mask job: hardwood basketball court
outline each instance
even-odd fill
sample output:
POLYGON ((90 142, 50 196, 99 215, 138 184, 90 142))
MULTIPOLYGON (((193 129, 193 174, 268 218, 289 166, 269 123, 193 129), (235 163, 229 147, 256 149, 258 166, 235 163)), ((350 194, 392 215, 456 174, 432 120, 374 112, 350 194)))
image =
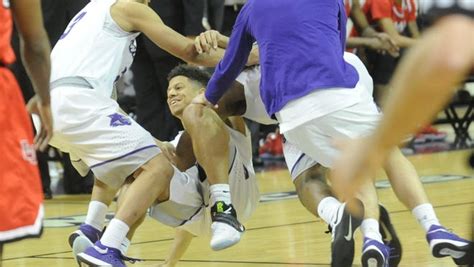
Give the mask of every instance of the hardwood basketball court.
MULTIPOLYGON (((271 170, 267 169, 257 174, 262 195, 262 200, 254 216, 246 225, 247 231, 239 245, 220 252, 213 252, 209 246, 209 237, 200 237, 195 239, 178 266, 307 266, 330 266, 330 234, 326 234, 327 227, 322 221, 309 214, 297 200, 288 172, 283 169, 271 170)), ((474 206, 474 173, 467 165, 468 150, 411 156, 410 160, 414 163, 426 183, 425 188, 442 223, 463 237, 470 237, 472 228, 472 214, 474 206)), ((44 233, 41 239, 29 239, 5 246, 4 251, 3 267, 77 266, 72 256, 67 240, 68 234, 76 229, 74 225, 81 222, 85 217, 88 205, 89 195, 80 196, 57 196, 52 200, 45 202, 46 216, 44 233)), ((399 266, 425 266, 436 267, 455 266, 451 259, 436 259, 431 256, 423 231, 411 214, 396 198, 390 188, 386 188, 384 173, 378 173, 379 199, 388 209, 403 246, 403 258, 399 266)), ((145 261, 130 266, 158 266, 165 258, 172 243, 174 230, 148 217, 136 234, 129 252, 130 256, 145 259, 145 261)), ((361 237, 358 230, 356 236, 356 252, 354 266, 360 266, 361 237)))

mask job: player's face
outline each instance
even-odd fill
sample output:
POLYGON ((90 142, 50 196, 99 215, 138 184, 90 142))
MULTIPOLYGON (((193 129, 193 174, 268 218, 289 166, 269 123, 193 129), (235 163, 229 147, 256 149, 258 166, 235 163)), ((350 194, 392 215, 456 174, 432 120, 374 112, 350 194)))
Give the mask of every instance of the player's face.
POLYGON ((171 112, 174 116, 179 118, 184 110, 191 102, 193 98, 199 94, 202 90, 201 86, 197 83, 192 81, 184 76, 176 76, 169 81, 169 85, 167 91, 167 102, 171 112))

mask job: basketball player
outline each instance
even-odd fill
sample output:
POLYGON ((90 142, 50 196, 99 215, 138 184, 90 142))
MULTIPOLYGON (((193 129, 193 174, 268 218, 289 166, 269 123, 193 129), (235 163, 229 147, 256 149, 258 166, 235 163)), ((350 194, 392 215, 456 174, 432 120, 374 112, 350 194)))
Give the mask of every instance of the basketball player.
MULTIPOLYGON (((321 166, 287 141, 284 145, 284 155, 299 197, 303 205, 313 214, 320 217, 333 227, 337 226, 334 232, 339 230, 339 234, 335 234, 336 240, 333 244, 332 266, 351 266, 353 257, 353 243, 345 244, 342 236, 347 234, 348 218, 335 224, 334 219, 335 214, 344 210, 344 205, 332 197, 331 190, 324 180, 324 174, 321 170, 321 166), (348 253, 341 257, 341 250, 348 253), (331 205, 336 212, 330 212, 331 205)), ((426 216, 430 220, 419 220, 423 226, 428 222, 438 221, 433 211, 433 217, 430 213, 432 209, 427 197, 420 183, 416 172, 410 162, 398 151, 394 151, 389 159, 390 163, 385 165, 389 178, 397 195, 408 208, 413 211, 417 220, 426 216)), ((237 79, 238 83, 233 83, 230 89, 219 102, 219 110, 225 109, 234 110, 235 114, 240 114, 249 119, 265 124, 271 124, 276 123, 266 113, 258 91, 260 80, 260 68, 245 69, 237 79), (232 98, 227 97, 232 94, 232 98)), ((401 259, 401 248, 396 234, 390 222, 387 211, 381 206, 380 222, 384 224, 384 228, 390 231, 390 235, 382 234, 386 236, 392 236, 392 240, 385 240, 391 247, 389 266, 397 266, 401 259)), ((361 80, 367 90, 367 94, 371 96, 372 80, 366 69, 357 57, 349 53, 344 53, 344 60, 356 68, 361 80)), ((216 159, 217 163, 223 159, 216 159)))
MULTIPOLYGON (((212 220, 208 213, 209 184, 205 173, 197 163, 193 154, 190 136, 185 132, 181 132, 171 143, 177 149, 168 155, 174 166, 175 172, 162 194, 157 197, 156 204, 151 207, 150 216, 155 219, 171 227, 176 227, 176 234, 170 254, 165 263, 166 266, 174 266, 185 252, 191 241, 193 236, 198 236, 210 234, 212 220)), ((248 220, 253 213, 259 200, 259 193, 251 158, 251 146, 249 133, 241 117, 227 117, 223 115, 222 125, 225 129, 224 135, 228 135, 230 152, 228 157, 232 164, 229 173, 230 188, 232 192, 233 202, 240 222, 248 220)), ((210 76, 207 72, 191 66, 180 65, 173 69, 169 75, 168 103, 171 111, 174 116, 181 118, 183 110, 189 105, 194 97, 205 89, 210 76)), ((78 236, 75 242, 81 242, 86 248, 93 245, 85 236, 78 236)), ((130 241, 123 243, 120 249, 124 256, 130 246, 130 241)), ((122 194, 128 190, 128 182, 121 190, 118 206, 122 205, 122 194)), ((130 240, 139 223, 132 226, 127 236, 130 240)), ((224 209, 223 205, 216 208, 224 209)))
MULTIPOLYGON (((440 2, 434 1, 423 1, 420 8, 426 10, 435 22, 434 26, 425 33, 417 45, 410 50, 397 69, 391 82, 392 93, 388 99, 384 117, 374 133, 366 139, 355 141, 348 145, 336 165, 345 167, 337 168, 338 172, 334 173, 335 187, 338 193, 347 196, 351 196, 363 179, 367 179, 366 173, 370 172, 380 166, 393 147, 397 145, 405 136, 416 131, 419 126, 430 122, 448 101, 474 65, 474 48, 469 40, 474 40, 474 1, 452 0, 440 2), (348 188, 347 183, 353 185, 348 188)), ((436 257, 446 256, 441 250, 446 246, 458 253, 457 257, 452 256, 457 265, 468 264, 469 259, 474 256, 467 253, 469 242, 463 239, 453 239, 451 235, 445 228, 434 225, 429 229, 427 237, 430 242, 431 249, 436 257)))
POLYGON ((0 6, 0 130, 0 153, 2 153, 2 160, 0 164, 0 178, 2 182, 0 189, 0 267, 2 258, 3 244, 29 237, 38 237, 42 234, 43 204, 43 195, 36 157, 35 149, 44 150, 53 133, 49 89, 50 63, 49 55, 50 51, 50 44, 43 25, 40 1, 14 0, 10 1, 4 0, 0 6), (42 127, 33 143, 33 131, 30 119, 25 108, 25 104, 18 84, 8 66, 15 62, 15 55, 10 44, 13 25, 13 18, 21 39, 21 56, 36 93, 34 102, 30 102, 30 111, 39 114, 42 123, 42 127))
MULTIPOLYGON (((250 134, 242 117, 228 117, 224 113, 221 117, 221 126, 225 129, 223 133, 229 141, 227 145, 229 153, 227 157, 231 165, 229 169, 229 181, 233 205, 234 209, 229 209, 223 205, 211 206, 209 202, 210 187, 205 173, 198 165, 194 166, 196 162, 192 149, 190 137, 186 132, 177 138, 179 141, 176 152, 176 167, 187 170, 179 176, 175 175, 171 180, 170 187, 169 199, 152 207, 150 215, 157 220, 173 227, 177 227, 174 243, 166 264, 175 265, 188 246, 193 236, 208 235, 212 221, 206 208, 207 206, 211 207, 211 215, 215 216, 213 209, 223 209, 225 214, 236 211, 236 215, 240 222, 248 220, 255 210, 260 197, 252 163, 252 156, 250 134)), ((194 97, 205 90, 210 75, 196 67, 181 65, 171 71, 168 77, 169 81, 168 92, 168 104, 173 115, 181 120, 183 110, 189 105, 194 97)), ((223 216, 219 218, 226 221, 227 217, 223 216)), ((242 227, 237 224, 233 227, 242 227)), ((236 236, 240 240, 240 235, 236 236)))
MULTIPOLYGON (((313 159, 324 166, 331 167, 338 150, 330 144, 333 137, 344 136, 361 136, 370 132, 376 125, 379 115, 378 111, 359 76, 349 64, 340 62, 344 45, 344 28, 339 27, 346 24, 341 2, 333 3, 316 3, 309 1, 289 4, 282 1, 270 2, 250 0, 241 12, 235 26, 226 54, 214 73, 205 96, 201 95, 194 102, 208 105, 207 98, 214 104, 229 86, 242 67, 243 61, 256 38, 260 45, 260 61, 262 65, 261 93, 268 113, 275 114, 280 124, 280 128, 290 142, 313 159), (324 17, 324 28, 308 27, 310 20, 316 25, 321 24, 324 17), (323 32, 327 25, 335 28, 333 32, 323 32), (315 12, 320 12, 316 19, 311 19, 315 12), (310 46, 308 45, 317 38, 318 42, 310 46), (324 46, 335 41, 338 45, 324 46), (271 27, 279 31, 266 31, 271 27), (268 17, 261 14, 272 14, 268 17), (331 20, 339 17, 339 21, 331 20)), ((377 267, 387 264, 389 251, 383 244, 379 233, 377 196, 372 182, 366 182, 358 197, 364 201, 365 218, 362 222, 361 229, 365 237, 362 256, 363 267, 375 263, 377 267)), ((413 166, 398 174, 412 177, 413 166)), ((416 195, 418 202, 424 195, 416 195)), ((334 208, 329 208, 330 213, 334 214, 334 208)))
MULTIPOLYGON (((311 1, 307 0, 290 3, 282 0, 249 0, 239 14, 224 57, 217 67, 205 93, 196 99, 196 103, 215 104, 243 68, 243 63, 255 40, 259 45, 262 76, 260 92, 268 114, 276 117, 280 124, 280 129, 286 139, 303 152, 324 166, 331 167, 333 158, 337 151, 331 145, 330 136, 358 136, 368 132, 375 123, 378 116, 377 108, 367 94, 363 84, 358 84, 359 76, 355 68, 343 60, 343 52, 345 48, 345 33, 346 17, 342 1, 311 1), (343 124, 352 131, 343 131, 339 124, 343 124)), ((365 209, 363 222, 353 221, 361 224, 361 229, 365 238, 362 257, 363 266, 374 261, 381 266, 388 260, 389 254, 388 248, 384 245, 379 230, 379 209, 377 196, 373 183, 366 183, 359 197, 362 201, 365 209)), ((198 139, 205 144, 206 139, 198 139)), ((211 140, 216 136, 208 135, 211 140)), ((196 156, 200 153, 195 149, 196 156)), ((221 169, 221 176, 225 174, 221 169)))
POLYGON ((164 25, 159 17, 148 6, 148 0, 127 1, 123 0, 93 0, 73 18, 51 54, 53 69, 51 80, 52 111, 55 117, 55 135, 51 140, 50 144, 70 154, 78 171, 83 174, 91 170, 97 178, 95 183, 86 221, 75 234, 71 235, 71 242, 79 235, 85 235, 96 244, 78 256, 78 261, 91 265, 110 266, 124 266, 119 248, 130 228, 142 218, 148 208, 164 191, 175 170, 160 150, 151 135, 126 115, 121 112, 116 102, 111 99, 114 83, 130 67, 136 47, 134 38, 142 32, 158 45, 169 52, 187 61, 202 65, 213 65, 219 57, 217 53, 205 53, 200 55, 196 52, 192 41, 180 35, 164 25), (129 187, 115 216, 99 240, 107 209, 117 190, 129 175, 136 179, 129 187))

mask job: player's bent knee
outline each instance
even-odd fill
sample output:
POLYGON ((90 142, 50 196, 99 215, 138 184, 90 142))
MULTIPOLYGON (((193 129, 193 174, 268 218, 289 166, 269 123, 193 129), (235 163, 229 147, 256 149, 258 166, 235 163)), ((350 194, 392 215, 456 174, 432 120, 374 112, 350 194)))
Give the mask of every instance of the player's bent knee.
POLYGON ((169 182, 174 173, 174 170, 171 164, 166 158, 163 154, 159 154, 142 166, 142 172, 147 172, 148 176, 152 177, 154 179, 158 179, 163 181, 164 182, 169 182))
POLYGON ((296 191, 299 196, 303 196, 306 194, 312 194, 312 187, 317 186, 321 184, 326 184, 325 177, 325 169, 320 165, 315 165, 302 173, 295 179, 294 183, 296 191))
POLYGON ((202 105, 198 104, 191 104, 187 106, 183 112, 182 120, 183 124, 191 126, 196 125, 198 125, 201 120, 203 119, 204 115, 204 110, 206 107, 202 105))

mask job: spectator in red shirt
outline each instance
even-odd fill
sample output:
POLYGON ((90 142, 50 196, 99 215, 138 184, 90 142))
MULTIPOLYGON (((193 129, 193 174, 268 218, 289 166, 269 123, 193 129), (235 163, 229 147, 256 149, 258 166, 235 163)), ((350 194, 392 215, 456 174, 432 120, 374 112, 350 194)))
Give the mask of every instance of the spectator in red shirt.
MULTIPOLYGON (((396 44, 403 48, 410 47, 416 42, 415 38, 419 37, 419 31, 416 22, 416 6, 414 0, 367 0, 362 7, 362 10, 366 16, 370 24, 375 26, 377 30, 386 33, 395 40, 396 44), (410 37, 405 34, 408 32, 410 37)), ((386 85, 390 79, 398 62, 398 58, 391 57, 386 55, 381 55, 368 50, 367 54, 368 68, 374 80, 375 85, 374 96, 376 102, 380 105, 382 97, 386 90, 386 85)))
POLYGON ((350 17, 356 29, 361 32, 360 36, 352 36, 348 38, 346 44, 347 48, 351 48, 366 47, 372 50, 383 53, 388 52, 391 56, 397 57, 399 52, 399 48, 396 44, 393 38, 391 38, 388 34, 381 32, 377 32, 374 28, 370 26, 368 21, 363 12, 360 5, 359 0, 344 0, 344 3, 347 16, 350 17))

